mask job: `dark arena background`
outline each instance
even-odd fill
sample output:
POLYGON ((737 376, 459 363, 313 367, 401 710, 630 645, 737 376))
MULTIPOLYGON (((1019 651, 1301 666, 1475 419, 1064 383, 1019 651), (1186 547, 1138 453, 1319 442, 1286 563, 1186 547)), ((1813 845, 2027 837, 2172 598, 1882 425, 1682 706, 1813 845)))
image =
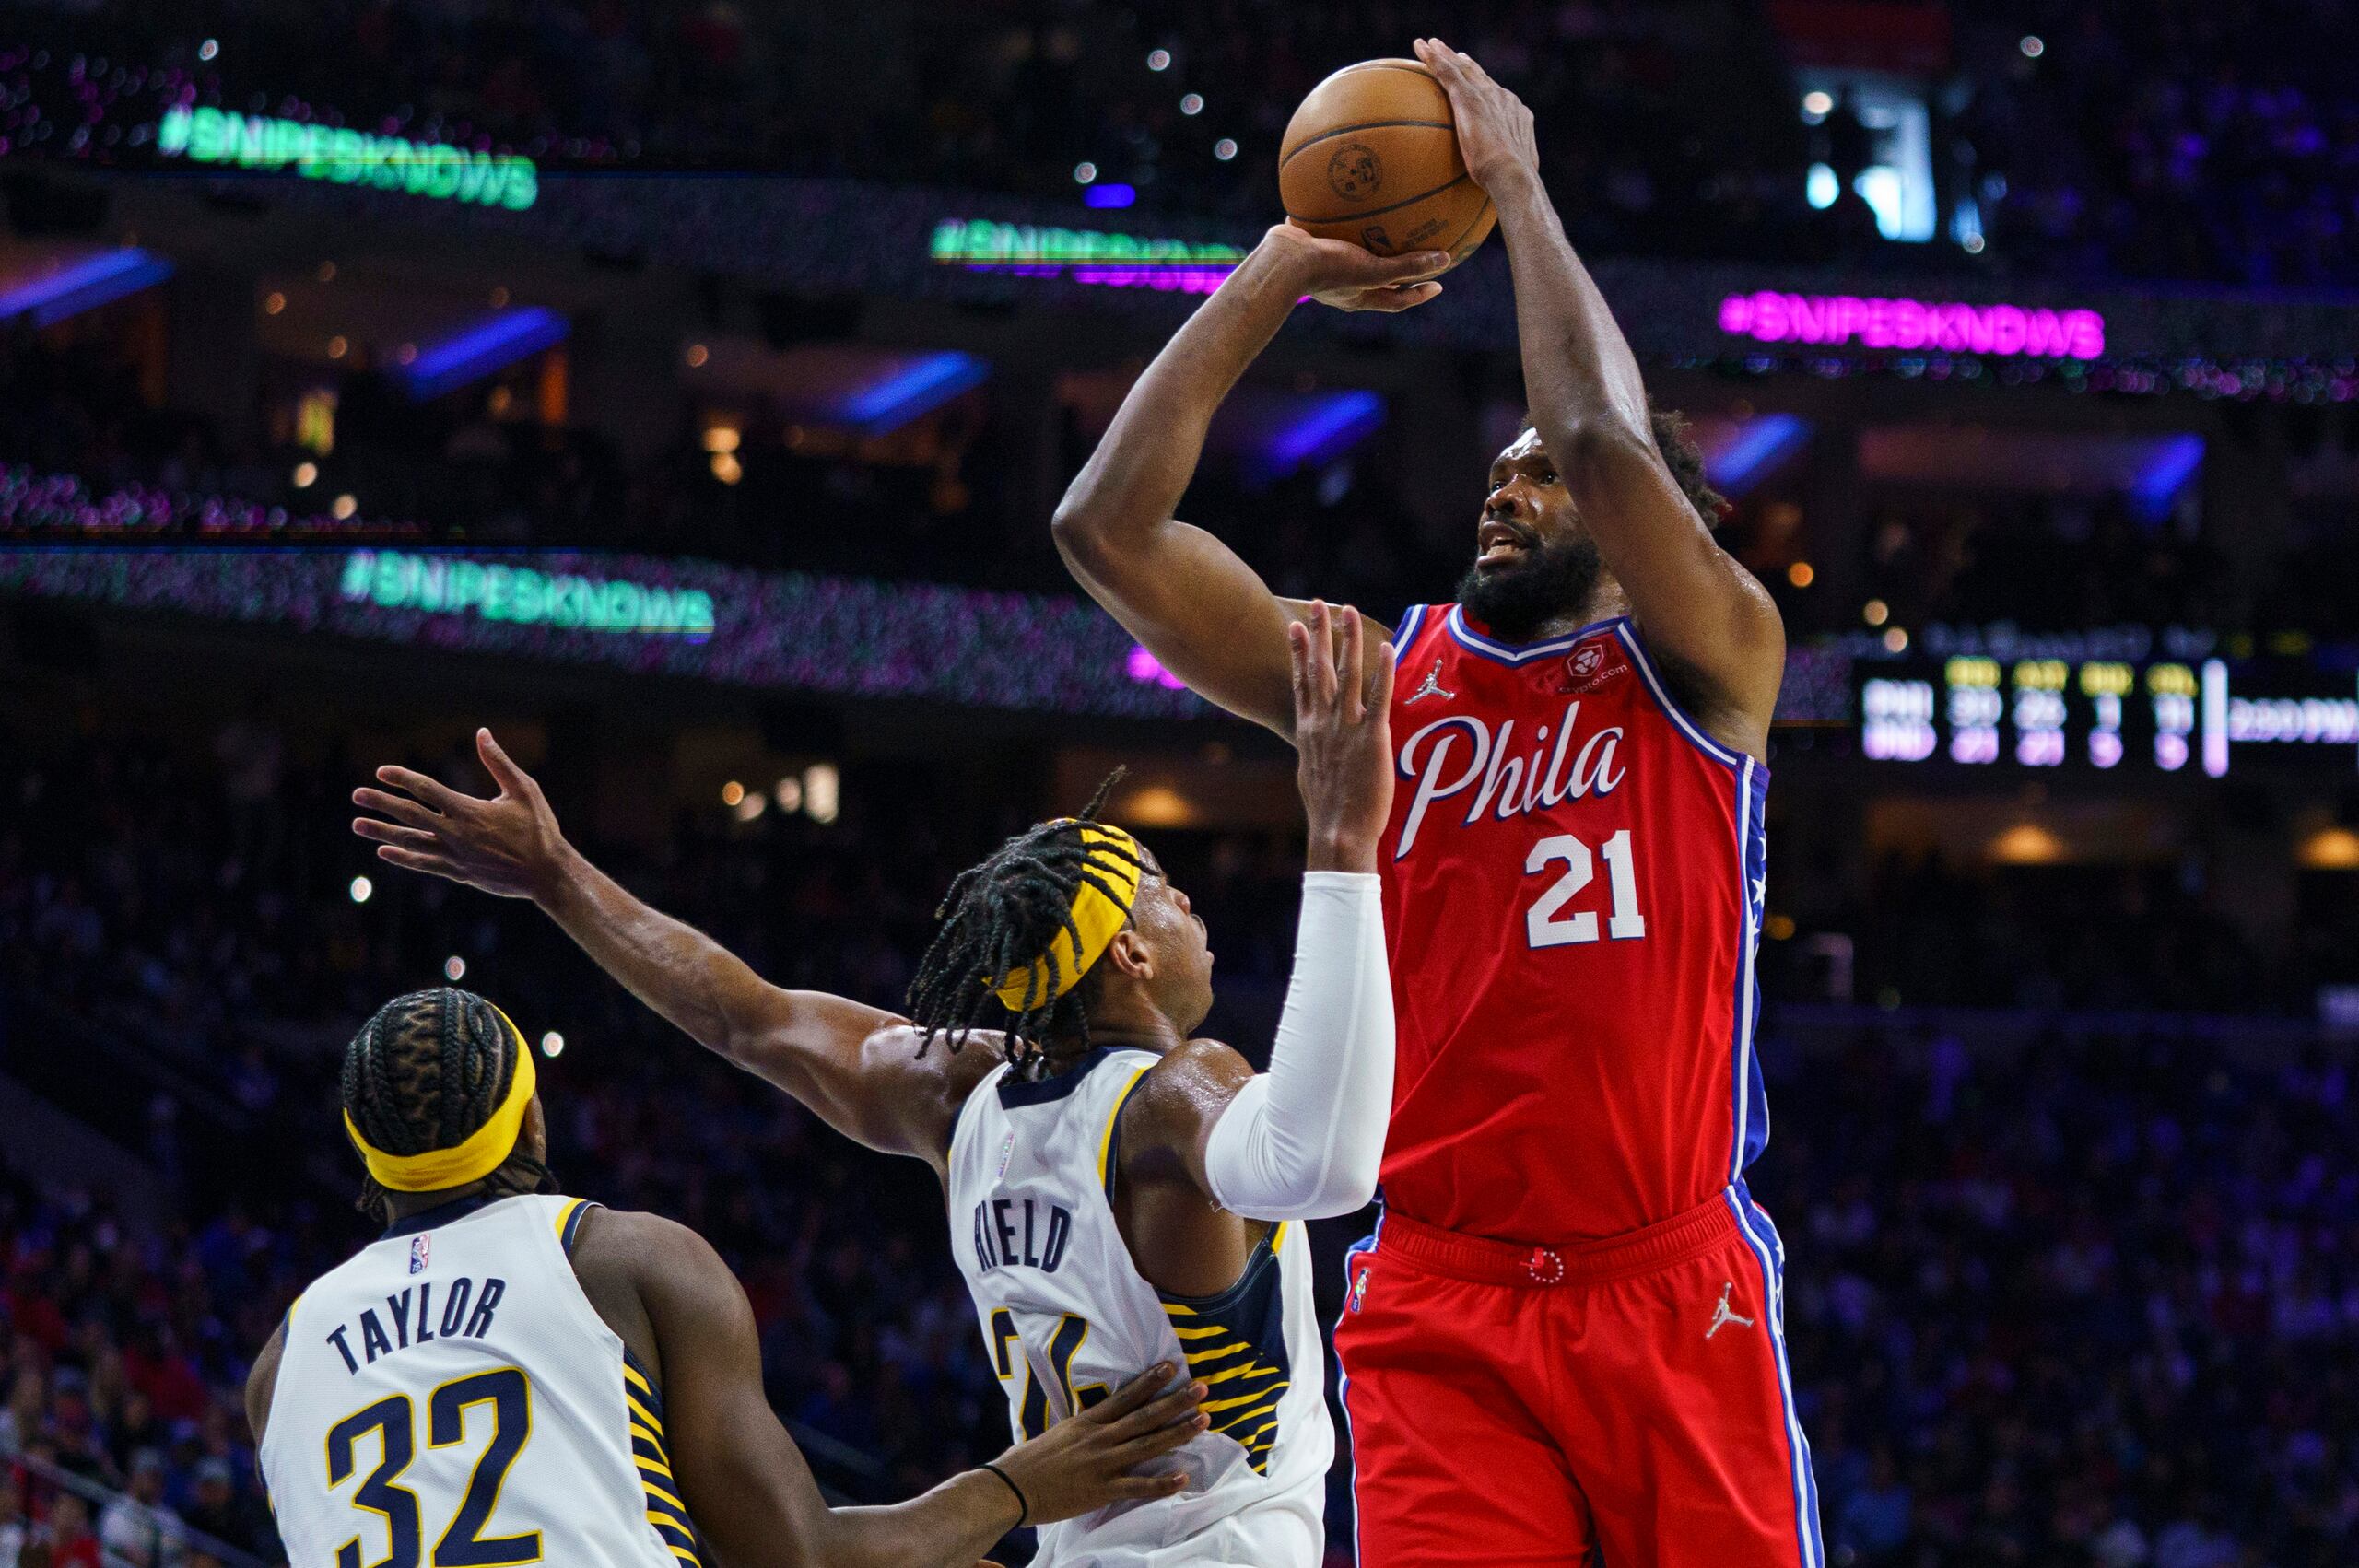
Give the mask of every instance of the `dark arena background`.
MULTIPOLYGON (((1533 106, 1549 186, 1663 403, 1690 414, 1736 555, 1777 596, 1791 644, 1774 744, 1760 1044, 1777 1128, 1752 1183, 1791 1245, 1787 1328, 1833 1567, 2318 1568, 2359 1560, 2359 8, 2320 0, 1626 0, 1112 3, 202 0, 0 9, 0 1563, 235 1568, 283 1562, 237 1390, 298 1289, 370 1236, 334 1110, 338 1051, 384 997, 452 979, 498 998, 543 1049, 554 1166, 574 1192, 691 1223, 736 1268, 757 1308, 769 1398, 838 1499, 902 1498, 1006 1445, 1006 1415, 924 1171, 863 1152, 654 1020, 534 911, 384 867, 348 830, 350 790, 393 760, 479 790, 472 731, 493 725, 597 860, 779 980, 897 1006, 951 873, 1126 764, 1110 814, 1148 836, 1218 936, 1217 1037, 1265 1053, 1287 977, 1303 851, 1291 753, 1194 697, 1071 585, 1047 521, 1142 365, 1279 214, 1273 166, 1292 106, 1328 71, 1440 31, 1533 106)), ((1488 244, 1428 307, 1397 317, 1302 309, 1225 409, 1182 514, 1227 538, 1281 591, 1399 611, 1446 595, 1466 562, 1489 461, 1524 413, 1506 253, 1488 244)), ((1367 1216, 1313 1227, 1327 1317, 1367 1216)), ((1347 1458, 1330 1485, 1330 1562, 1352 1562, 1347 1458)))

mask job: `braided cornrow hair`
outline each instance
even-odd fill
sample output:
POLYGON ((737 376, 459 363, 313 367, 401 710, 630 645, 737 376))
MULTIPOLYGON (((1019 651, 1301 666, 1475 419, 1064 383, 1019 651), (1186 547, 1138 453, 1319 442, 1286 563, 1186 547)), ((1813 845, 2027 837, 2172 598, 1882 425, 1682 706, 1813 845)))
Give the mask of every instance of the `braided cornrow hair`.
POLYGON ((958 874, 935 913, 941 928, 918 966, 906 998, 910 1015, 923 1030, 921 1053, 939 1036, 955 1053, 977 1028, 998 1026, 1005 1035, 1004 1054, 1019 1079, 1039 1077, 1049 1057, 1044 1045, 1086 1039, 1088 1001, 1098 970, 1053 1000, 1036 977, 1021 1009, 1008 1009, 995 992, 998 979, 1024 970, 1050 949, 1062 930, 1078 952, 1081 938, 1070 914, 1076 891, 1086 883, 1120 901, 1121 893, 1097 861, 1109 857, 1137 865, 1137 857, 1117 844, 1084 841, 1083 826, 1097 821, 1112 790, 1127 771, 1119 767, 1105 779, 1076 818, 1039 825, 1009 839, 986 860, 958 874))
MULTIPOLYGON (((370 1145, 390 1154, 411 1155, 455 1146, 480 1129, 504 1099, 517 1069, 516 1039, 490 1002, 469 991, 445 986, 400 996, 378 1009, 345 1049, 340 1089, 343 1108, 370 1145)), ((554 1177, 521 1145, 486 1181, 486 1190, 502 1196, 555 1188, 554 1177)), ((371 1177, 365 1177, 356 1206, 381 1223, 387 1216, 387 1192, 371 1177)))

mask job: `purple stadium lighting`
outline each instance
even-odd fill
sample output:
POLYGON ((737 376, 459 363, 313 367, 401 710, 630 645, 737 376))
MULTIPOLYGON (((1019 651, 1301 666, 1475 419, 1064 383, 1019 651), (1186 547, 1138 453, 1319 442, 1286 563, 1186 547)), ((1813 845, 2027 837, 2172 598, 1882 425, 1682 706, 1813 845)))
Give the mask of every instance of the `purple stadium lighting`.
POLYGON ((828 413, 837 422, 856 427, 871 435, 885 433, 950 401, 982 381, 990 372, 986 361, 957 351, 943 351, 896 361, 885 374, 839 401, 828 413))
POLYGON ((2155 522, 2166 515, 2185 485, 2194 476, 2205 456, 2205 442, 2200 435, 2185 434, 2165 439, 2136 478, 2130 494, 2133 508, 2143 520, 2155 522))
POLYGON ((566 341, 569 328, 565 317, 541 307, 526 306, 505 310, 422 347, 413 363, 397 370, 413 400, 425 403, 566 341))
POLYGON ((123 248, 87 256, 38 278, 17 284, 0 293, 0 321, 29 316, 32 326, 44 328, 158 284, 172 275, 173 267, 167 260, 138 248, 123 248))
POLYGON ((1795 415, 1765 413, 1743 423, 1720 449, 1708 454, 1708 474, 1715 486, 1730 496, 1741 495, 1808 441, 1813 429, 1808 422, 1795 415))
POLYGON ((1300 468, 1322 462, 1345 451, 1382 425, 1386 413, 1382 398, 1372 391, 1354 390, 1325 394, 1306 400, 1301 414, 1272 432, 1258 451, 1256 467, 1262 480, 1273 480, 1300 468))

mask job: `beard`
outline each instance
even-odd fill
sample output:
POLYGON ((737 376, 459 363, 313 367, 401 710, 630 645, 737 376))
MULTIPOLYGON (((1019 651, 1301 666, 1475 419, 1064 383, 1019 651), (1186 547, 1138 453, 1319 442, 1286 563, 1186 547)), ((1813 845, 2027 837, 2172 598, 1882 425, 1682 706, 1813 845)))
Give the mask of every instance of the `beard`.
POLYGON ((1457 599, 1465 613, 1504 641, 1517 644, 1532 642, 1550 619, 1574 612, 1588 600, 1602 571, 1602 557, 1594 541, 1584 536, 1546 543, 1529 551, 1519 563, 1493 569, 1472 566, 1458 585, 1457 599))

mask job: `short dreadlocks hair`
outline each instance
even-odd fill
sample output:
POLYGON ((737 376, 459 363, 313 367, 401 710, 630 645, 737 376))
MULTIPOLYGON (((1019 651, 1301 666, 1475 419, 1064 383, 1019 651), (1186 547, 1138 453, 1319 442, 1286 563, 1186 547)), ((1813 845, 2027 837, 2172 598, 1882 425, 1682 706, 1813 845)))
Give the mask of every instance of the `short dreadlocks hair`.
MULTIPOLYGON (((456 1146, 483 1127, 504 1099, 518 1069, 518 1039, 488 1000, 464 989, 443 987, 405 994, 381 1006, 347 1046, 343 1058, 340 1092, 343 1107, 368 1143, 387 1154, 412 1155, 456 1146)), ((502 1196, 556 1189, 552 1174, 521 1146, 485 1180, 485 1190, 502 1196)), ((381 1223, 387 1216, 387 1192, 371 1177, 366 1177, 356 1206, 381 1223)))
POLYGON ((917 969, 906 997, 910 1016, 923 1031, 921 1052, 939 1036, 955 1053, 975 1029, 997 1026, 1004 1033, 1004 1055, 1020 1079, 1039 1077, 1050 1055, 1046 1047, 1086 1040, 1089 1000, 1097 995, 1102 968, 1094 968, 1060 997, 1040 999, 1019 1011, 1008 1009, 996 994, 999 982, 1049 953, 1060 930, 1068 934, 1077 953, 1082 943, 1071 914, 1075 895, 1085 883, 1119 900, 1121 895, 1093 857, 1133 858, 1112 843, 1085 841, 1083 827, 1097 822, 1109 796, 1126 770, 1116 768, 1075 818, 1040 824, 1007 840, 987 859, 957 875, 935 914, 941 927, 917 969))
MULTIPOLYGON (((1731 503, 1708 483, 1702 452, 1690 433, 1690 423, 1683 413, 1649 403, 1649 427, 1653 441, 1681 491, 1708 529, 1717 529, 1731 503)), ((1536 427, 1529 413, 1523 421, 1526 432, 1536 427)))

